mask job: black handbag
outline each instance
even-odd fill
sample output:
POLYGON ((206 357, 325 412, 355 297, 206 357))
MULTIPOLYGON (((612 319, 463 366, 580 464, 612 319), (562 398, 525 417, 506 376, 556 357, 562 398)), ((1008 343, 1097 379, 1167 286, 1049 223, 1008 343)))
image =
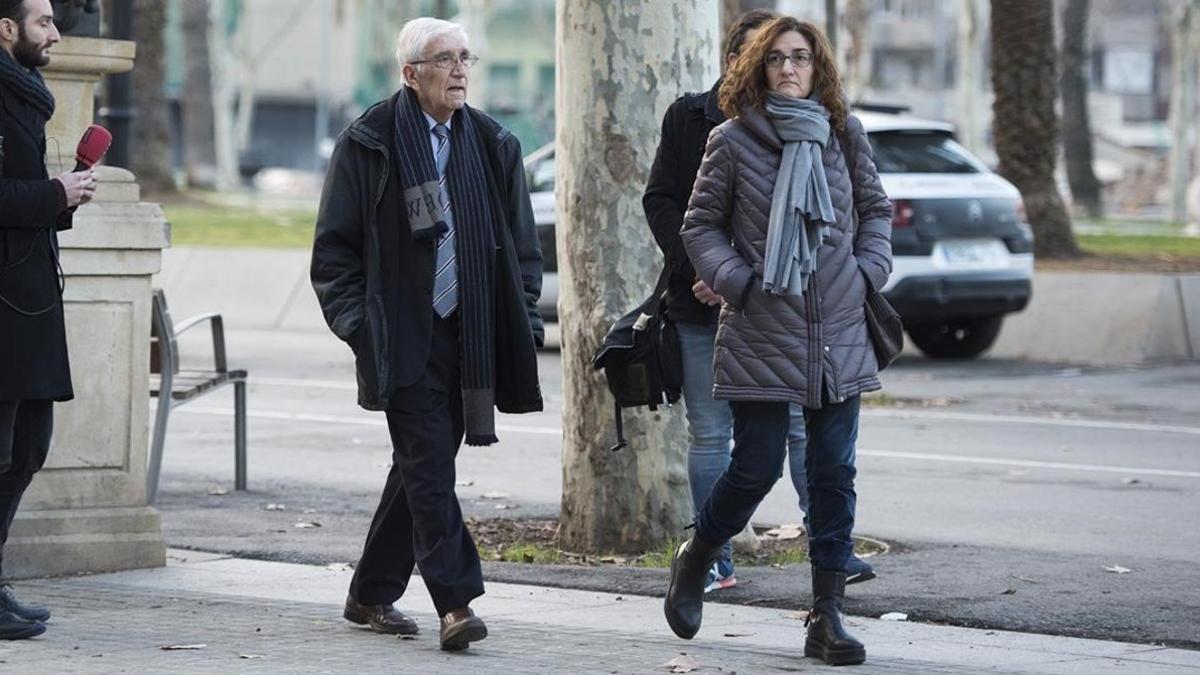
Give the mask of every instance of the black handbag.
POLYGON ((595 370, 603 369, 609 389, 614 396, 617 443, 609 449, 615 451, 629 445, 623 433, 622 409, 646 406, 652 411, 662 404, 673 404, 680 399, 682 390, 682 356, 675 324, 666 313, 665 295, 670 272, 665 268, 652 296, 613 323, 592 360, 595 370))
POLYGON ((900 316, 887 300, 883 294, 877 291, 868 289, 865 305, 865 313, 867 326, 878 364, 878 369, 882 370, 895 361, 902 351, 904 344, 903 326, 900 316))

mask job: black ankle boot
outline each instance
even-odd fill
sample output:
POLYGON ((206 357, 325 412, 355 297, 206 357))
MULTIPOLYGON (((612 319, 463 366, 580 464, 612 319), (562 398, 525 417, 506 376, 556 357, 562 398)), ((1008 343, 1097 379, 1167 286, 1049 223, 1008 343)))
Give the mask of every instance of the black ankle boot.
POLYGON ((862 663, 865 659, 865 646, 846 631, 842 622, 842 609, 845 592, 846 573, 842 571, 821 570, 813 566, 812 573, 814 604, 806 621, 807 633, 804 656, 820 659, 830 665, 845 665, 862 663))
POLYGON ((718 558, 721 546, 705 543, 696 536, 679 547, 672 561, 669 587, 664 603, 664 611, 668 624, 676 635, 685 639, 691 639, 698 631, 701 625, 705 582, 709 571, 718 558))

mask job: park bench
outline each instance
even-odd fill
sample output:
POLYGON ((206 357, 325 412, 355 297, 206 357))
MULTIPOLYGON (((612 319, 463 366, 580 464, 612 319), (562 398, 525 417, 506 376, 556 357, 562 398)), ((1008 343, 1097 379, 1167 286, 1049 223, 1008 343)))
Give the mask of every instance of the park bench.
POLYGON ((172 321, 162 289, 154 289, 152 305, 151 360, 150 395, 158 399, 146 479, 148 504, 154 502, 157 491, 169 414, 172 409, 228 384, 234 386, 235 438, 235 490, 246 490, 247 457, 246 440, 246 386, 247 370, 230 370, 227 366, 222 315, 212 313, 195 316, 176 325, 172 321), (181 370, 177 338, 186 331, 205 322, 211 325, 213 348, 213 368, 205 370, 181 370))

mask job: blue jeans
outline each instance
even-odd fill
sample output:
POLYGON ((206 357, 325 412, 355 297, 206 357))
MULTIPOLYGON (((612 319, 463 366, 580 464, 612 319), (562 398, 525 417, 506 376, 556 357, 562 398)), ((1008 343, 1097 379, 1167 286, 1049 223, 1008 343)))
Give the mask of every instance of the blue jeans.
MULTIPOLYGON (((677 327, 683 362, 683 392, 689 436, 688 455, 688 473, 695 514, 699 512, 717 480, 729 464, 731 442, 733 435, 733 416, 728 402, 713 399, 713 365, 716 325, 708 326, 679 323, 677 327)), ((808 493, 805 460, 805 426, 803 410, 798 406, 791 406, 788 439, 789 465, 792 481, 797 493, 801 511, 808 513, 808 493)), ((719 562, 720 572, 727 576, 733 572, 731 543, 725 542, 719 562)))
MULTIPOLYGON (((855 456, 860 398, 853 397, 841 403, 827 403, 820 409, 805 408, 804 413, 808 437, 806 462, 810 508, 808 514, 810 559, 816 568, 843 571, 853 552, 852 534, 856 501, 854 486, 855 456)), ((761 501, 769 492, 782 473, 791 419, 788 402, 731 402, 734 423, 734 446, 728 467, 715 483, 707 500, 700 509, 696 521, 696 535, 707 543, 722 542, 739 533, 749 521, 761 501)))

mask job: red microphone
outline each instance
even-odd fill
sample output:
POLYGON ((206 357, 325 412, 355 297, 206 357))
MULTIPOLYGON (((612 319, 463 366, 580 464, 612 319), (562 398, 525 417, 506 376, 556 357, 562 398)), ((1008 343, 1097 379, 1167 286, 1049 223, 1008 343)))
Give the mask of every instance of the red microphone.
POLYGON ((110 147, 112 140, 112 135, 108 130, 98 124, 92 124, 85 131, 77 147, 75 172, 90 169, 100 160, 110 147))

